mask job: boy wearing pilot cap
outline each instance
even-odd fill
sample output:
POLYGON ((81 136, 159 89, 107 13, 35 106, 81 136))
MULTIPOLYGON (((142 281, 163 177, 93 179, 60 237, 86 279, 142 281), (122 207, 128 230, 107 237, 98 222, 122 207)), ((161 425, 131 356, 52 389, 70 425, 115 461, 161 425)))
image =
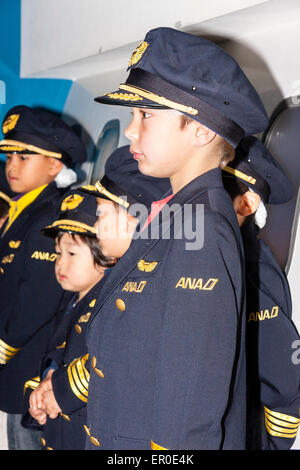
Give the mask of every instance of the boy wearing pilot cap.
MULTIPOLYGON (((144 228, 110 275, 99 300, 100 308, 88 334, 88 347, 95 362, 105 376, 90 382, 88 406, 88 425, 92 436, 97 437, 100 449, 245 449, 246 412, 244 318, 244 289, 243 252, 239 229, 230 198, 223 187, 220 167, 233 158, 235 148, 245 133, 261 132, 267 125, 267 116, 258 95, 236 62, 226 53, 210 41, 168 28, 159 28, 150 31, 133 54, 129 64, 130 72, 128 79, 118 90, 95 99, 101 103, 132 106, 133 118, 125 133, 131 142, 130 149, 142 173, 156 177, 169 177, 173 192, 156 204, 144 228), (195 238, 203 231, 203 243, 190 243, 192 228, 196 227, 195 238), (168 207, 174 210, 167 225, 164 219, 168 207), (155 236, 150 235, 155 224, 155 236), (204 218, 199 216, 202 207, 204 218)), ((91 440, 87 440, 87 449, 96 448, 91 440)))
POLYGON ((269 248, 262 239, 257 238, 260 229, 265 225, 267 214, 265 204, 282 204, 288 202, 292 195, 291 184, 284 172, 265 146, 253 136, 248 136, 242 140, 237 149, 235 160, 225 167, 223 177, 224 185, 231 196, 241 229, 244 246, 247 283, 247 359, 248 381, 247 449, 270 449, 285 450, 290 449, 295 439, 300 421, 299 411, 300 391, 300 380, 299 365, 292 360, 294 342, 299 340, 299 335, 292 321, 292 309, 290 292, 288 282, 269 248))
POLYGON ((11 190, 18 194, 11 202, 8 219, 2 231, 0 242, 0 268, 1 272, 0 285, 1 306, 0 335, 1 366, 0 373, 0 409, 8 414, 8 441, 9 449, 28 449, 37 448, 38 433, 32 434, 20 426, 20 417, 23 410, 23 390, 25 381, 38 374, 39 362, 49 341, 52 329, 51 323, 62 294, 61 288, 57 285, 54 274, 55 255, 51 242, 41 234, 41 229, 55 218, 63 191, 57 188, 55 179, 65 165, 70 166, 74 163, 84 161, 86 157, 84 146, 73 130, 55 114, 46 110, 34 109, 24 106, 16 106, 10 110, 4 118, 3 129, 4 138, 0 143, 0 151, 6 154, 6 176, 11 190))

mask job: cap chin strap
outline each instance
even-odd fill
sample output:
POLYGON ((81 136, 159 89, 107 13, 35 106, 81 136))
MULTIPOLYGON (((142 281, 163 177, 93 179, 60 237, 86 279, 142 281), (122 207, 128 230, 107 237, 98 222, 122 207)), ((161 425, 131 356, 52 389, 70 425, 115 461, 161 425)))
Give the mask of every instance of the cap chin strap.
POLYGON ((68 186, 69 186, 77 181, 77 175, 75 171, 63 165, 63 167, 57 175, 55 179, 56 185, 59 188, 64 188, 68 186))

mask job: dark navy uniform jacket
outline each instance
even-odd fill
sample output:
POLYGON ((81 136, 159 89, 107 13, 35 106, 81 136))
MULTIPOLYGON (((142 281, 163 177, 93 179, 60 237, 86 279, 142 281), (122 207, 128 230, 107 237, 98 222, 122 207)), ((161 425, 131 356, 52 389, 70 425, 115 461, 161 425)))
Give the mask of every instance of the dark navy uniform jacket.
POLYGON ((87 334, 88 350, 91 358, 87 426, 87 449, 244 449, 246 413, 244 321, 244 286, 243 253, 240 233, 230 198, 223 188, 220 169, 214 169, 198 177, 175 195, 168 204, 177 204, 178 214, 171 218, 171 239, 165 239, 161 233, 157 239, 145 240, 139 238, 133 241, 129 249, 108 275, 101 289, 97 303, 100 307, 90 321, 87 334), (187 230, 179 240, 178 230, 196 220, 196 211, 204 205, 204 219, 199 222, 198 231, 204 230, 204 245, 196 250, 186 250, 187 230), (191 204, 191 214, 186 213, 184 221, 175 226, 184 204, 191 204))
POLYGON ((41 370, 41 378, 50 366, 57 369, 52 376, 52 382, 55 399, 63 412, 55 419, 47 418, 46 424, 43 428, 43 435, 42 442, 45 447, 57 450, 79 450, 84 449, 85 441, 86 407, 88 392, 89 371, 84 367, 88 357, 86 341, 86 328, 96 304, 96 296, 102 281, 99 281, 73 308, 72 304, 76 301, 76 295, 68 298, 68 307, 61 309, 62 313, 60 321, 52 340, 50 349, 43 359, 41 370))
POLYGON ((293 444, 300 421, 299 417, 300 395, 300 365, 295 348, 299 348, 299 334, 291 319, 291 299, 288 282, 275 259, 271 251, 263 241, 256 238, 257 232, 256 227, 252 224, 241 229, 244 243, 247 284, 247 339, 248 385, 249 400, 248 413, 247 446, 251 449, 289 449, 293 444))
POLYGON ((53 221, 57 215, 62 194, 57 188, 55 183, 51 183, 43 190, 33 202, 24 209, 0 240, 0 292, 1 304, 0 327, 0 356, 1 360, 0 375, 0 409, 9 413, 23 413, 23 397, 24 383, 30 378, 38 375, 41 357, 45 354, 53 329, 53 320, 63 293, 63 291, 55 279, 54 264, 56 256, 53 241, 41 234, 42 228, 53 221))

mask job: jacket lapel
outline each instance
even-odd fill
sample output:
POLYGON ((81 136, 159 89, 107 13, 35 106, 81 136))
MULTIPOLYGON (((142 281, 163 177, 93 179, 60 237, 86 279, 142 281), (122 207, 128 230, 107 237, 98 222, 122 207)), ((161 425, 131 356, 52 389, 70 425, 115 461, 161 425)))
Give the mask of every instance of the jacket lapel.
POLYGON ((57 189, 56 184, 57 183, 53 182, 46 187, 37 197, 34 201, 23 210, 18 217, 13 223, 9 229, 4 233, 0 239, 0 253, 7 249, 7 241, 10 240, 20 239, 22 235, 23 239, 26 232, 26 227, 28 220, 34 210, 43 200, 50 199, 56 195, 57 195, 57 189))

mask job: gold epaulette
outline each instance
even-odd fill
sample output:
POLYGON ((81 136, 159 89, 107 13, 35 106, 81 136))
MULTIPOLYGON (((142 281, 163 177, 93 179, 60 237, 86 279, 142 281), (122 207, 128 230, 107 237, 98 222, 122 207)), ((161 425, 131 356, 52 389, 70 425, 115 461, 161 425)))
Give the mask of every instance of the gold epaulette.
POLYGON ((87 404, 88 392, 88 386, 90 375, 88 371, 85 367, 85 364, 88 359, 89 353, 84 356, 76 359, 72 361, 69 365, 67 369, 70 386, 74 394, 81 400, 87 404))
POLYGON ((282 413, 269 410, 267 407, 264 407, 265 415, 265 422, 266 428, 269 434, 275 437, 292 438, 296 437, 300 422, 300 419, 296 418, 293 416, 287 415, 282 413))
POLYGON ((2 364, 3 365, 8 363, 10 359, 11 359, 19 352, 21 348, 15 348, 11 346, 10 346, 2 340, 0 338, 0 364, 2 364))
POLYGON ((40 382, 40 378, 41 377, 37 376, 25 382, 24 387, 24 395, 27 389, 28 388, 34 390, 39 386, 40 382))

